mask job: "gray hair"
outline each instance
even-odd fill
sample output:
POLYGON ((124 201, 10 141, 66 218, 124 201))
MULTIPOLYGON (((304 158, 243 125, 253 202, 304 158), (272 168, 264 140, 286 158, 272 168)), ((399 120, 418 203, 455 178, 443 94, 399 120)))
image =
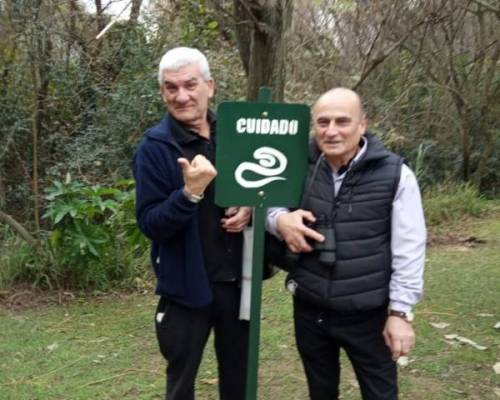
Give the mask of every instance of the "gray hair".
POLYGON ((204 54, 197 49, 185 47, 178 47, 170 50, 165 53, 162 58, 159 65, 158 78, 160 86, 162 85, 163 75, 163 71, 167 69, 176 71, 188 65, 196 63, 198 64, 201 75, 205 81, 212 80, 208 62, 204 54))

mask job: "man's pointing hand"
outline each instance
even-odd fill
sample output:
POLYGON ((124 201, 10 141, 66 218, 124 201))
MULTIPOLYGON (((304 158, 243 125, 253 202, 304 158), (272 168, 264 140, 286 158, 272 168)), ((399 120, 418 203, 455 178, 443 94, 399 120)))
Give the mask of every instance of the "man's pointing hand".
POLYGON ((186 158, 178 158, 177 161, 181 167, 185 185, 185 189, 188 193, 196 195, 201 195, 217 174, 216 170, 209 160, 202 155, 197 154, 190 163, 186 158))

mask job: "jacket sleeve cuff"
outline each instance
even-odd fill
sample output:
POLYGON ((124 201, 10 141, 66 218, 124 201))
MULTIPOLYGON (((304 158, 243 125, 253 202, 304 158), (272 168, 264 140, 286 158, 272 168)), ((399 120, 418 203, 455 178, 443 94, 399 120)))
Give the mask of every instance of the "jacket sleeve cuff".
POLYGON ((195 211, 197 208, 199 203, 197 203, 193 202, 186 197, 183 191, 183 188, 179 188, 170 195, 174 197, 171 199, 175 202, 174 203, 178 205, 179 209, 183 210, 183 212, 191 213, 195 211))

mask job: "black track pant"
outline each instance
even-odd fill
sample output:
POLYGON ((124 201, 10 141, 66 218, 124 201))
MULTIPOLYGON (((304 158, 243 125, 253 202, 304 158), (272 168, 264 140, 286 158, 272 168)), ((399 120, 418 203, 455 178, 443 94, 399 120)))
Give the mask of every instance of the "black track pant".
POLYGON ((331 311, 316 307, 294 298, 294 320, 297 346, 305 369, 311 400, 337 400, 339 395, 339 379, 340 375, 339 352, 341 347, 345 350, 352 364, 357 377, 364 400, 396 400, 398 396, 396 363, 392 360, 390 351, 384 341, 382 334, 387 316, 386 308, 381 308, 376 310, 352 315, 340 315, 331 311))
POLYGON ((240 296, 240 290, 236 283, 214 283, 213 288, 214 300, 211 305, 201 308, 189 308, 161 297, 155 317, 156 331, 161 353, 167 361, 167 383, 166 400, 195 400, 194 392, 195 380, 202 357, 203 351, 212 328, 214 332, 215 350, 218 364, 220 400, 244 400, 246 372, 248 337, 248 322, 238 320, 240 296), (158 313, 165 313, 160 323, 157 319, 158 313))

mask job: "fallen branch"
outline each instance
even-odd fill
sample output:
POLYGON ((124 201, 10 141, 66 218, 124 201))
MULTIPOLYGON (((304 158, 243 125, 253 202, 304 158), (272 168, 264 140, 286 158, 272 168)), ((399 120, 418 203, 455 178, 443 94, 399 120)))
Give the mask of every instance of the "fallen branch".
POLYGON ((54 374, 54 373, 62 370, 67 369, 80 362, 84 357, 79 357, 79 358, 69 363, 37 376, 34 377, 30 380, 34 381, 39 379, 43 377, 44 378, 49 375, 54 374))
POLYGON ((9 226, 16 232, 29 244, 35 247, 38 246, 39 242, 19 223, 12 217, 0 210, 0 222, 7 224, 9 226))
POLYGON ((418 314, 430 314, 443 315, 452 316, 456 316, 459 314, 453 313, 444 312, 428 311, 418 311, 418 314))

